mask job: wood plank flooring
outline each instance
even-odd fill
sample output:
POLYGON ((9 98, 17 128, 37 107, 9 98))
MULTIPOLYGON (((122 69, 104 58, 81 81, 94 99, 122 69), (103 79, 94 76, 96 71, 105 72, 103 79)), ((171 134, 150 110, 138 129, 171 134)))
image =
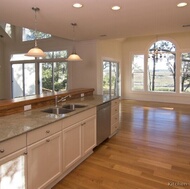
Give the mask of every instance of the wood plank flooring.
POLYGON ((146 102, 138 101, 122 100, 120 104, 120 129, 117 135, 106 141, 98 147, 96 148, 94 153, 61 181, 52 189, 171 189, 175 188, 180 189, 190 189, 190 105, 184 105, 160 103, 146 102))

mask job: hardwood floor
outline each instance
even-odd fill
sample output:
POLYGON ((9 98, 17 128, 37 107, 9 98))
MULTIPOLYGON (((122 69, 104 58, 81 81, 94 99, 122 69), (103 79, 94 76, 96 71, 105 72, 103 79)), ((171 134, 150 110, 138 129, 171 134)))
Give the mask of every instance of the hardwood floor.
POLYGON ((136 101, 122 100, 120 106, 120 128, 119 133, 96 148, 94 153, 61 181, 52 189, 168 189, 173 188, 186 189, 190 189, 190 105, 183 105, 159 103, 136 101))

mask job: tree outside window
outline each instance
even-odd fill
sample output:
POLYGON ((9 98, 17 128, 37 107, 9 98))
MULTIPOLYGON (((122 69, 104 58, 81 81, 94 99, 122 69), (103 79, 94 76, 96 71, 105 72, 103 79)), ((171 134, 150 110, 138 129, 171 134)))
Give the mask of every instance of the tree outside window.
POLYGON ((50 38, 51 36, 51 34, 44 33, 39 31, 37 31, 30 29, 26 28, 22 28, 22 41, 30 41, 35 39, 35 37, 36 35, 37 39, 41 39, 50 38))
POLYGON ((103 61, 103 94, 110 95, 110 96, 114 96, 119 95, 119 63, 108 61, 103 61))
POLYGON ((11 56, 12 70, 12 96, 13 98, 33 95, 57 91, 63 91, 67 89, 68 73, 68 71, 67 62, 64 61, 67 56, 67 52, 68 51, 65 50, 61 51, 54 51, 46 52, 47 56, 47 58, 43 60, 44 59, 39 59, 29 58, 25 56, 23 55, 25 54, 14 54, 11 56))
POLYGON ((190 53, 182 53, 181 56, 181 92, 190 92, 190 53))
POLYGON ((45 93, 49 91, 49 92, 56 91, 65 91, 67 88, 67 81, 68 77, 67 72, 67 63, 65 62, 54 62, 52 63, 41 63, 40 66, 40 93, 45 93))
POLYGON ((175 92, 176 90, 176 60, 175 45, 169 41, 161 40, 162 41, 158 41, 153 44, 152 45, 149 50, 148 67, 148 90, 150 91, 163 92, 175 92))
POLYGON ((132 68, 132 90, 135 91, 140 91, 144 90, 144 55, 134 55, 133 59, 132 68))

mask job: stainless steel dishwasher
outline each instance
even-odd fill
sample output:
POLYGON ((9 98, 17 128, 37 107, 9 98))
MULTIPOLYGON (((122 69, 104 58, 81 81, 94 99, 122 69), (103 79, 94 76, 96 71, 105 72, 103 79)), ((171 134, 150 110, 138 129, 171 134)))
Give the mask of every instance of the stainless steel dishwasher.
POLYGON ((101 143, 110 136, 111 124, 111 102, 107 102, 102 104, 98 106, 97 107, 97 145, 99 145, 101 143))

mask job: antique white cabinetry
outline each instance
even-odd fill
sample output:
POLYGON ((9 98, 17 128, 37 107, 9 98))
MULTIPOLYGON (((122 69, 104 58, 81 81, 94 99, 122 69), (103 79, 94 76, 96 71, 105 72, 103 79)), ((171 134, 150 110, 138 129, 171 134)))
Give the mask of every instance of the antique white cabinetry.
POLYGON ((70 167, 81 158, 81 124, 79 123, 80 124, 76 123, 78 124, 73 124, 73 125, 64 130, 63 131, 63 169, 65 170, 70 167))
POLYGON ((28 133, 27 137, 28 161, 28 189, 40 189, 45 188, 53 181, 62 174, 62 150, 61 146, 62 144, 62 140, 61 129, 62 121, 59 121, 43 127, 35 130, 28 133))
POLYGON ((88 119, 83 120, 81 124, 82 128, 82 154, 83 156, 87 154, 92 151, 92 150, 96 145, 96 118, 95 113, 93 116, 86 118, 88 119))
POLYGON ((117 133, 119 126, 119 99, 114 99, 116 100, 112 100, 111 103, 111 136, 112 136, 116 133, 117 133))
POLYGON ((26 176, 26 134, 24 134, 19 136, 0 143, 0 189, 27 189, 26 176))
POLYGON ((56 122, 50 124, 29 132, 27 133, 0 143, 0 189, 38 189, 51 188, 52 184, 56 183, 91 154, 96 144, 96 108, 92 108, 90 109, 56 122))
POLYGON ((64 120, 63 121, 63 170, 66 170, 74 165, 79 161, 86 155, 91 154, 92 150, 96 145, 96 110, 97 109, 93 108, 91 109, 75 115, 64 120))

